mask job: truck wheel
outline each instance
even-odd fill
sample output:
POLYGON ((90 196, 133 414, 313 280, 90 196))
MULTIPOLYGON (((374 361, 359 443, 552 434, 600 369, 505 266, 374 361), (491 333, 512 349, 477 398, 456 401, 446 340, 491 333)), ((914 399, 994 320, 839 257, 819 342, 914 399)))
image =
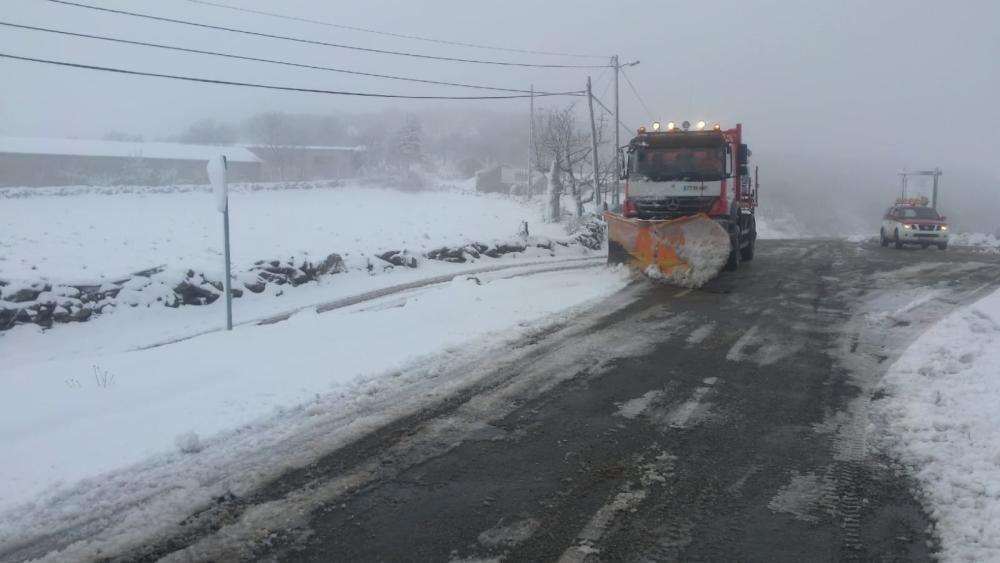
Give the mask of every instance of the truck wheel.
POLYGON ((894 231, 894 240, 895 248, 897 249, 901 249, 903 248, 903 244, 899 237, 899 234, 898 229, 894 231))
POLYGON ((938 243, 937 246, 939 250, 943 250, 942 251, 947 249, 947 243, 938 243))
POLYGON ((880 229, 880 242, 882 247, 888 247, 889 243, 889 241, 885 234, 885 233, 884 229, 880 229))
POLYGON ((755 239, 751 238, 747 246, 741 249, 741 257, 742 261, 752 261, 754 257, 755 247, 755 239))
POLYGON ((751 261, 754 259, 756 235, 755 223, 753 223, 751 229, 748 233, 749 242, 747 246, 741 249, 741 257, 743 261, 751 261))
POLYGON ((731 238, 731 242, 733 247, 729 255, 725 268, 728 271, 735 271, 738 269, 741 262, 742 250, 739 246, 740 234, 739 228, 737 228, 735 233, 731 238))

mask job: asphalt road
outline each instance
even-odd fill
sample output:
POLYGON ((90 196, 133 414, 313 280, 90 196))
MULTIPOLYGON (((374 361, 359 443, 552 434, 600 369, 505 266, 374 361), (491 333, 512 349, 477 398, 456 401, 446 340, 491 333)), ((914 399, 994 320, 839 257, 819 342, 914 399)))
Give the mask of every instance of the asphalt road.
POLYGON ((880 375, 916 336, 949 311, 994 289, 1000 279, 1000 256, 950 250, 890 249, 841 241, 760 241, 756 260, 696 291, 637 283, 574 320, 528 338, 503 358, 477 360, 494 362, 478 384, 285 476, 246 499, 220 499, 219 506, 191 521, 189 532, 112 561, 232 560, 307 562, 353 561, 930 561, 935 544, 925 533, 930 522, 912 495, 911 484, 877 448, 878 421, 874 414, 880 375))

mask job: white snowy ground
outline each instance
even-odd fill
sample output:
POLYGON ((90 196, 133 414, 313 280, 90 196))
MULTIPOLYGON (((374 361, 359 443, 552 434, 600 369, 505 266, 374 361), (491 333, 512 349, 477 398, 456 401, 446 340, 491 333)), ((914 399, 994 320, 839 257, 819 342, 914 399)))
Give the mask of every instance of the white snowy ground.
POLYGON ((980 233, 961 233, 950 236, 950 244, 954 246, 959 246, 972 247, 983 251, 1000 253, 1000 239, 995 235, 980 233))
MULTIPOLYGON (((319 262, 330 252, 340 253, 351 270, 294 288, 270 286, 261 295, 248 292, 234 302, 234 322, 241 323, 372 290, 485 266, 528 264, 604 254, 577 247, 552 256, 549 251, 537 248, 475 263, 454 264, 422 259, 418 269, 396 268, 387 273, 383 262, 375 258, 372 276, 364 269, 369 257, 380 251, 408 249, 415 252, 473 241, 486 242, 515 238, 522 221, 527 221, 532 234, 565 238, 564 226, 539 222, 539 206, 504 197, 478 195, 456 189, 410 193, 387 189, 357 186, 309 189, 241 189, 231 193, 233 270, 236 275, 257 260, 308 257, 319 262)), ((181 186, 170 188, 76 186, 65 188, 0 188, 0 223, 5 226, 0 242, 0 279, 17 284, 46 280, 52 283, 86 283, 120 279, 126 274, 166 264, 171 279, 189 268, 222 279, 221 220, 207 186, 181 186)), ((156 302, 156 290, 129 294, 139 307, 117 307, 83 325, 56 325, 41 348, 30 344, 41 328, 26 324, 1 333, 0 344, 6 360, 55 358, 60 355, 116 352, 217 329, 225 315, 222 300, 206 306, 169 309, 156 302)))
MULTIPOLYGON (((456 353, 502 353, 503 344, 557 320, 559 312, 614 293, 627 283, 626 272, 595 268, 504 279, 504 273, 482 274, 475 280, 461 276, 450 283, 322 314, 307 311, 275 325, 241 327, 143 351, 47 351, 60 331, 21 334, 13 343, 1 340, 0 409, 0 547, 86 521, 144 502, 141 515, 132 515, 125 532, 104 547, 135 540, 136 534, 176 520, 192 509, 227 490, 243 492, 285 466, 307 463, 318 451, 404 411, 469 381, 438 379, 456 353), (324 444, 297 443, 303 429, 332 417, 340 422, 323 431, 324 444), (406 388, 406 396, 373 412, 371 405, 406 388), (296 443, 293 453, 280 449, 271 460, 260 454, 283 443, 296 443)), ((107 332, 110 340, 130 330, 129 323, 94 323, 88 328, 107 332)))
MULTIPOLYGON (((320 261, 330 253, 342 254, 349 266, 378 251, 408 249, 415 252, 472 241, 506 240, 517 234, 521 221, 527 221, 532 235, 565 237, 564 226, 541 223, 539 208, 508 198, 446 190, 410 193, 372 187, 349 186, 338 188, 236 191, 231 194, 230 206, 233 272, 241 272, 257 261, 295 257, 320 261)), ((222 273, 222 217, 215 209, 210 191, 180 191, 164 193, 133 192, 110 195, 87 189, 55 192, 76 194, 23 197, 26 189, 0 190, 0 225, 4 225, 0 245, 0 279, 16 282, 45 280, 57 283, 96 283, 120 279, 128 274, 164 264, 173 269, 222 273)))
MULTIPOLYGON (((295 288, 234 299, 234 318, 238 323, 395 285, 479 268, 509 265, 517 268, 466 277, 322 314, 308 309, 277 325, 240 325, 232 332, 209 332, 221 327, 225 305, 121 307, 87 322, 59 325, 50 330, 27 324, 0 333, 0 553, 21 542, 132 511, 115 536, 78 549, 72 557, 88 558, 89 550, 135 541, 156 526, 175 521, 227 490, 244 492, 290 465, 299 465, 367 430, 470 382, 474 373, 442 381, 443 366, 458 356, 502 353, 505 343, 573 314, 564 311, 614 293, 628 282, 626 273, 598 267, 512 278, 558 261, 604 256, 578 247, 553 256, 543 248, 462 265, 423 260, 417 269, 396 268, 391 274, 353 270, 295 288), (141 348, 198 334, 195 338, 148 349, 141 348)), ((221 224, 209 192, 186 189, 164 193, 110 193, 85 188, 25 193, 1 189, 0 279, 75 283, 116 279, 124 274, 164 263, 173 268, 220 271, 221 224)), ((375 251, 406 248, 417 253, 441 246, 515 238, 521 221, 528 221, 532 236, 565 237, 564 226, 541 224, 537 206, 509 199, 447 190, 413 193, 372 187, 245 191, 232 193, 234 271, 261 259, 310 256, 317 260, 337 251, 355 268, 375 251)))
POLYGON ((918 339, 890 369, 882 384, 888 395, 875 403, 887 425, 888 443, 915 475, 936 525, 936 534, 941 543, 941 555, 944 561, 1000 562, 1000 291, 971 305, 960 309, 936 324, 918 339))

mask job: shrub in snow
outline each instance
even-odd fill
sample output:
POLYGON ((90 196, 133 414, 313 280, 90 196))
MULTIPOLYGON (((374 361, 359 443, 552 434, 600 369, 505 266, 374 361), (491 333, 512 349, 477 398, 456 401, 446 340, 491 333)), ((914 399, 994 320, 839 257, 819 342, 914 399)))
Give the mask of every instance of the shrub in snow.
POLYGON ((183 453, 197 453, 203 450, 203 446, 197 433, 193 432, 189 432, 177 436, 175 439, 175 443, 178 449, 183 453))
POLYGON ((557 162, 553 160, 548 178, 546 199, 545 220, 548 222, 558 223, 561 217, 561 205, 560 201, 563 190, 563 186, 560 169, 557 162))
POLYGON ((408 255, 410 254, 406 251, 393 250, 375 255, 380 259, 389 263, 394 266, 404 266, 410 268, 416 268, 418 264, 416 258, 408 255))
POLYGON ((593 250, 598 250, 602 248, 605 237, 606 224, 599 220, 593 219, 580 225, 574 238, 578 243, 587 248, 593 250))
POLYGON ((115 376, 107 371, 102 369, 98 366, 94 364, 93 371, 96 385, 100 388, 108 388, 114 385, 115 381, 115 376))

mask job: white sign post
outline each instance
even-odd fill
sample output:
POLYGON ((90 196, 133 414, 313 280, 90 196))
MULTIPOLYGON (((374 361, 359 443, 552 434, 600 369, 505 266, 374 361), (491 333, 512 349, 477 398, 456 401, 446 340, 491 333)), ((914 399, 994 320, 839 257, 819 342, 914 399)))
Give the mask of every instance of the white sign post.
POLYGON ((227 173, 227 162, 224 154, 208 161, 207 171, 215 197, 217 210, 223 214, 224 246, 225 273, 224 284, 224 289, 226 300, 226 330, 232 330, 232 302, 229 221, 227 173))

